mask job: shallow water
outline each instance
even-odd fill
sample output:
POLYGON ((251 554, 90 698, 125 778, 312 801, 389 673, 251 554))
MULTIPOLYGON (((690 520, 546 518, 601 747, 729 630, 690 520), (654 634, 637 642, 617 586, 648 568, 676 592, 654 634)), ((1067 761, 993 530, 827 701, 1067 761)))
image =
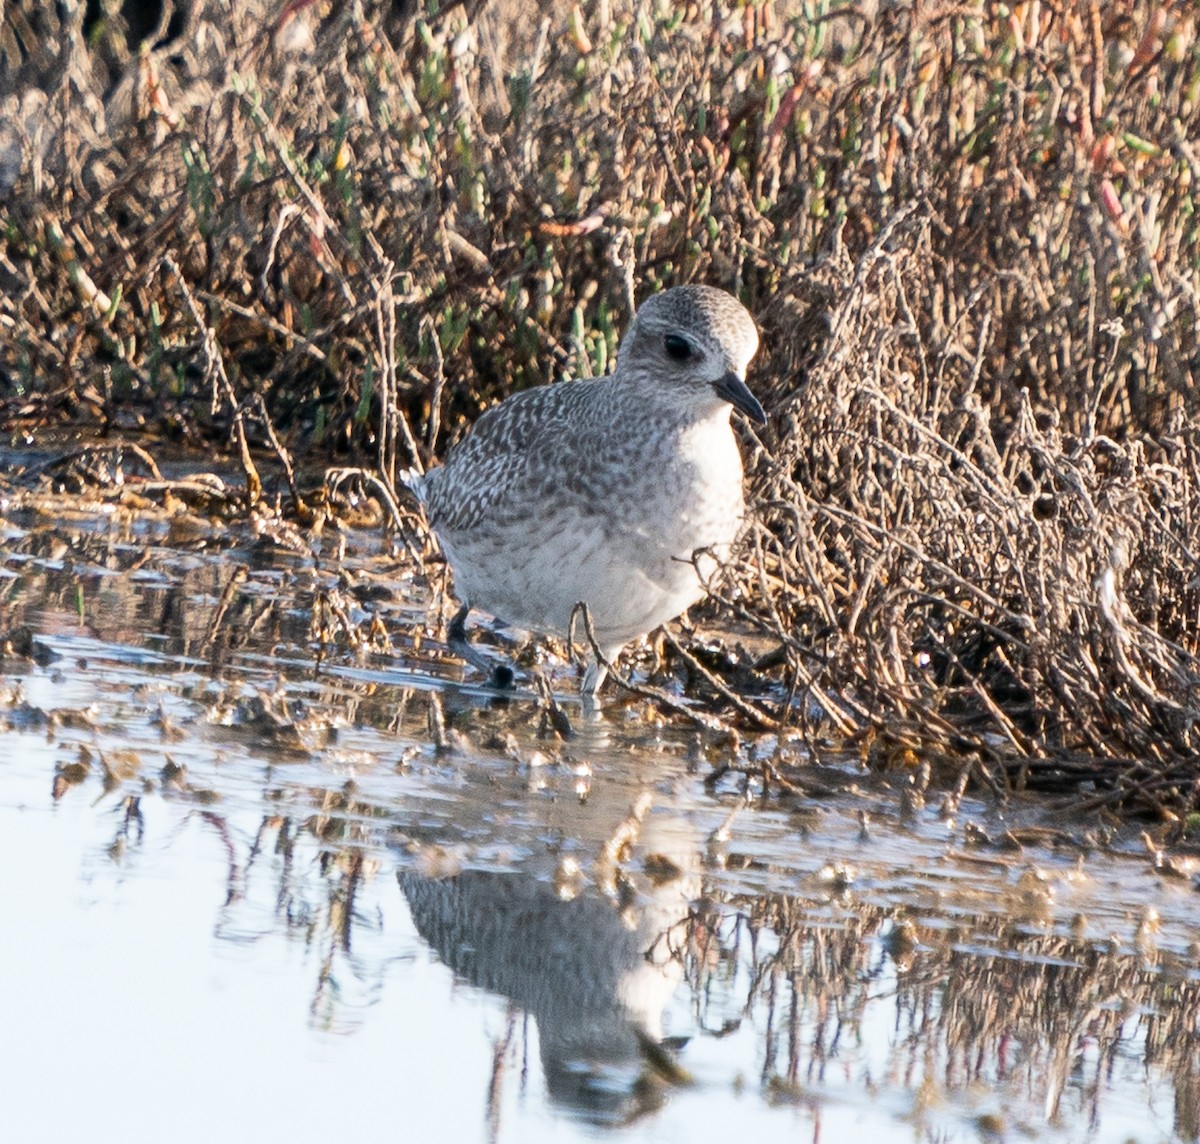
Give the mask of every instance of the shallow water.
MULTIPOLYGON (((826 798, 778 798, 738 773, 704 783, 728 753, 634 703, 613 702, 593 721, 571 706, 577 737, 560 743, 529 696, 494 704, 423 632, 431 603, 424 586, 389 580, 395 568, 371 537, 351 537, 344 562, 330 537, 301 557, 249 536, 189 536, 160 519, 11 511, 0 526, 3 629, 31 628, 36 643, 0 663, 0 831, 10 856, 0 867, 5 1137, 16 1141, 294 1139, 392 1134, 458 1141, 697 1140, 734 1132, 765 1140, 1163 1140, 1200 1137, 1199 928, 1193 882, 1157 872, 1136 832, 1048 813, 1046 804, 901 799, 911 776, 871 777, 834 755, 804 773, 826 798), (393 645, 389 655, 349 646, 373 610, 393 645)), ((735 762, 772 745, 746 741, 735 762)))

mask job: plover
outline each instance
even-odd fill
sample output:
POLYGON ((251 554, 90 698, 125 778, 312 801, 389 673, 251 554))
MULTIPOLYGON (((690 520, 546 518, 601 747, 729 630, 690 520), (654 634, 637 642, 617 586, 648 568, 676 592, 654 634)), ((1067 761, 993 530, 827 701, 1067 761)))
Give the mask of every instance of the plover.
MULTIPOLYGON (((730 294, 706 286, 683 286, 652 296, 641 306, 620 346, 615 372, 605 378, 569 381, 517 393, 485 413, 439 467, 405 479, 419 499, 450 564, 461 608, 450 625, 451 648, 485 671, 492 666, 466 642, 465 622, 470 609, 480 609, 513 626, 541 633, 567 637, 578 604, 586 604, 603 658, 611 663, 626 644, 672 619, 703 597, 706 583, 727 556, 744 520, 743 467, 729 416, 735 407, 756 422, 765 422, 765 411, 744 382, 745 371, 759 344, 752 316, 730 294)), ((608 670, 592 655, 582 684, 585 696, 595 695, 608 670)), ((512 680, 502 670, 492 676, 501 686, 512 680)))

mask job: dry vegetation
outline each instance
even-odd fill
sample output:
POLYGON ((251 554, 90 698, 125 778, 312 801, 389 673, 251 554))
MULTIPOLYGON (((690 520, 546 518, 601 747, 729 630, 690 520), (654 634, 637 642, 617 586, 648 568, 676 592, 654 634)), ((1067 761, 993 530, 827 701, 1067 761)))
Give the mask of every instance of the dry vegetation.
POLYGON ((0 402, 9 430, 73 423, 235 445, 246 468, 252 509, 264 450, 282 459, 297 509, 313 511, 288 457, 347 454, 392 481, 398 468, 429 463, 488 404, 514 388, 606 370, 636 298, 667 284, 700 280, 735 290, 759 319, 765 348, 750 378, 773 420, 746 444, 759 524, 725 602, 780 648, 752 669, 712 655, 705 661, 751 720, 769 726, 803 717, 809 695, 880 760, 933 750, 978 762, 987 781, 1097 782, 1100 800, 1194 810, 1200 703, 1200 399, 1198 380, 1200 57, 1194 8, 1181 2, 743 3, 594 0, 534 18, 514 0, 266 4, 41 3, 9 0, 0 39, 0 402))

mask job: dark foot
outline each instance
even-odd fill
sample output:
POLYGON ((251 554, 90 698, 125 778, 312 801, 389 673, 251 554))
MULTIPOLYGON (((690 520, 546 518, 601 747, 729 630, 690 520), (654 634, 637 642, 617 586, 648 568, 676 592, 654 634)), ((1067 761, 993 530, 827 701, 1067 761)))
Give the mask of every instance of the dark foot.
POLYGON ((451 645, 466 643, 465 623, 470 611, 469 605, 463 604, 451 620, 448 629, 448 637, 451 645))
POLYGON ((448 646, 453 653, 483 673, 490 680, 490 685, 498 690, 509 690, 513 686, 515 675, 513 668, 506 663, 498 663, 475 648, 467 639, 465 623, 470 611, 469 605, 463 604, 448 625, 448 646))

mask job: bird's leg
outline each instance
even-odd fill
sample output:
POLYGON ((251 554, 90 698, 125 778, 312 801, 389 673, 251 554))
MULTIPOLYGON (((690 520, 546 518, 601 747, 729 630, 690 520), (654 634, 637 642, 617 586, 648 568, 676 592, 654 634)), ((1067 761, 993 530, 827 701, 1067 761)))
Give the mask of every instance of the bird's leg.
POLYGON ((601 649, 597 641, 592 615, 586 603, 580 600, 572 610, 568 631, 568 640, 574 657, 576 624, 581 621, 590 649, 581 686, 581 696, 586 710, 594 712, 601 706, 596 694, 608 675, 609 665, 621 651, 620 647, 613 649, 601 649))
POLYGON ((592 646, 588 659, 581 688, 581 695, 586 709, 594 711, 599 709, 601 702, 598 696, 598 692, 608 675, 611 667, 623 650, 621 645, 603 648, 596 642, 594 631, 590 630, 590 617, 589 619, 589 636, 592 646))
POLYGON ((581 694, 590 701, 595 701, 597 691, 607 677, 608 669, 593 652, 588 659, 581 688, 581 694))
POLYGON ((465 623, 470 611, 469 604, 463 604, 450 622, 448 629, 448 646, 454 654, 476 668, 487 676, 492 686, 500 690, 506 690, 512 687, 515 675, 513 668, 506 663, 496 662, 475 648, 467 639, 465 623))

